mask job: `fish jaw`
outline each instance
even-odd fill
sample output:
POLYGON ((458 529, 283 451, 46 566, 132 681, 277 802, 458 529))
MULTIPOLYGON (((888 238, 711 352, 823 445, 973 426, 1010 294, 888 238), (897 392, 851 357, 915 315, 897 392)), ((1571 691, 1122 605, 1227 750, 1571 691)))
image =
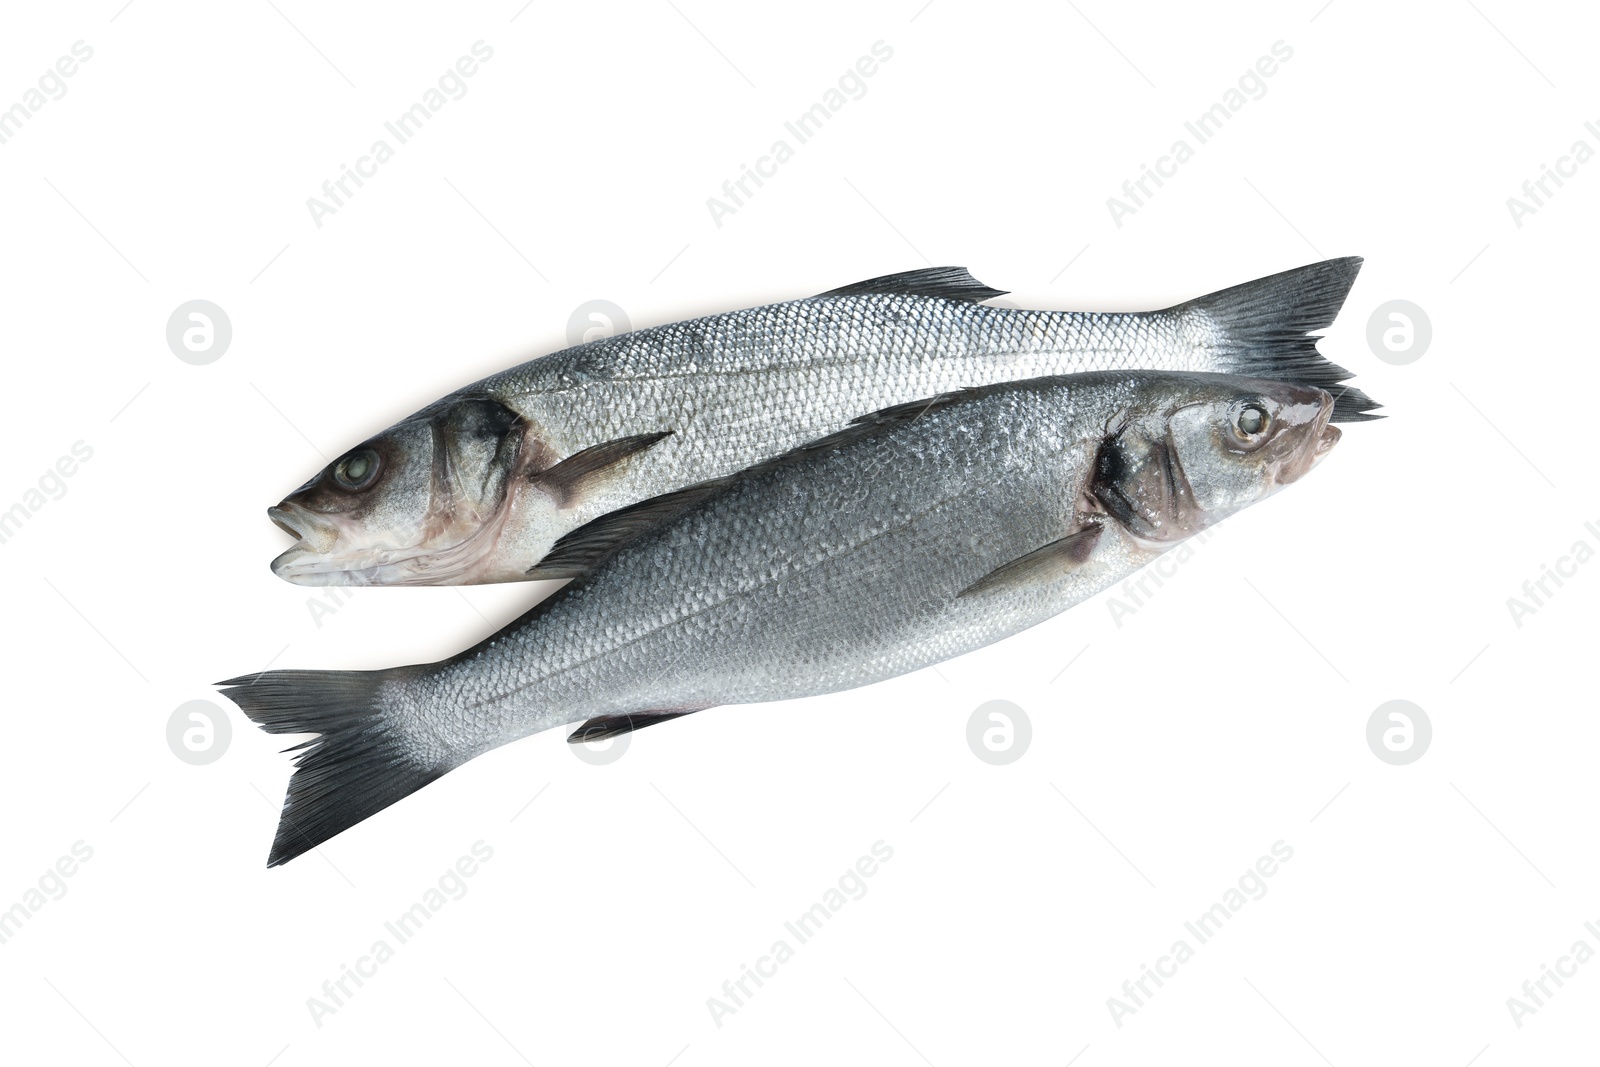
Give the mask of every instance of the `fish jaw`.
POLYGON ((418 543, 406 545, 395 539, 373 539, 370 527, 359 523, 341 524, 337 517, 320 516, 287 500, 267 510, 274 524, 300 540, 270 563, 274 575, 293 584, 312 587, 488 584, 527 581, 527 568, 545 555, 570 522, 560 515, 561 509, 548 495, 523 483, 489 517, 463 517, 453 522, 431 519, 418 543))
POLYGON ((347 563, 328 559, 319 555, 302 545, 295 545, 272 560, 270 566, 276 576, 292 584, 308 587, 361 586, 381 584, 382 566, 352 567, 347 563))
POLYGON ((1276 474, 1276 483, 1279 488, 1296 481, 1318 465, 1334 449, 1342 435, 1341 430, 1331 422, 1335 409, 1335 398, 1325 391, 1318 390, 1320 394, 1314 414, 1310 417, 1309 446, 1300 450, 1282 464, 1276 474))
POLYGON ((275 525, 297 539, 295 544, 271 561, 273 574, 290 583, 305 586, 354 586, 378 584, 376 580, 392 562, 394 550, 384 545, 372 545, 357 551, 351 549, 349 533, 336 518, 317 514, 288 499, 267 509, 268 516, 275 525))

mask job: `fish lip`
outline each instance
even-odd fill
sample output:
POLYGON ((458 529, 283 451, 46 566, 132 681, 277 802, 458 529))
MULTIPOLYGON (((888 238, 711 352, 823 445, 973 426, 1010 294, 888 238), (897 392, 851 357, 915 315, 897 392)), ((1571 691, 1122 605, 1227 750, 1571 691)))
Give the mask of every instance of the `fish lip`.
POLYGON ((270 564, 270 568, 277 577, 296 585, 309 585, 328 584, 325 579, 330 576, 329 572, 318 570, 314 562, 304 561, 303 557, 310 555, 303 545, 297 544, 273 559, 270 564))
POLYGON ((382 583, 377 580, 386 567, 382 561, 360 562, 333 558, 318 552, 302 541, 292 546, 271 561, 270 568, 277 577, 292 584, 315 587, 336 586, 362 586, 382 583))
POLYGON ((295 516, 280 505, 267 508, 267 513, 270 520, 282 530, 298 541, 304 540, 305 534, 295 523, 295 516))
POLYGON ((1325 456, 1331 452, 1342 436, 1342 432, 1337 426, 1329 424, 1324 426, 1317 441, 1314 454, 1313 463, 1320 462, 1325 456))
POLYGON ((1332 423, 1335 405, 1333 396, 1323 390, 1323 403, 1315 424, 1316 437, 1308 470, 1315 467, 1332 451, 1342 436, 1342 431, 1332 423))
POLYGON ((270 566, 276 576, 294 585, 306 587, 349 586, 362 586, 374 584, 365 577, 365 571, 335 567, 331 569, 325 564, 319 567, 317 562, 298 562, 303 551, 297 547, 289 550, 272 561, 270 566))
POLYGON ((296 542, 270 562, 270 569, 279 578, 292 584, 313 587, 400 584, 413 562, 414 552, 382 545, 354 551, 341 537, 342 531, 337 518, 329 518, 307 509, 291 498, 267 509, 268 518, 278 527, 296 538, 296 542))
POLYGON ((268 508, 267 515, 274 525, 296 539, 295 543, 271 561, 270 568, 278 577, 297 585, 343 585, 366 584, 359 574, 352 573, 348 562, 335 559, 332 554, 339 540, 338 530, 291 500, 287 500, 268 508))
POLYGON ((424 584, 436 553, 419 547, 370 546, 357 550, 341 544, 337 528, 318 523, 314 514, 307 516, 290 501, 281 506, 267 509, 269 516, 279 527, 293 532, 303 528, 306 534, 271 561, 270 568, 277 577, 292 584, 311 587, 424 584))
POLYGON ((343 558, 324 555, 300 542, 271 561, 271 569, 276 576, 292 584, 309 587, 346 586, 353 587, 451 583, 426 580, 428 554, 399 551, 377 551, 360 558, 343 558))
POLYGON ((1342 431, 1330 423, 1334 410, 1334 398, 1324 390, 1315 390, 1320 396, 1316 413, 1307 420, 1297 425, 1309 431, 1309 439, 1296 442, 1293 453, 1279 462, 1273 480, 1275 487, 1281 487, 1297 481, 1318 465, 1333 449, 1342 436, 1342 431))

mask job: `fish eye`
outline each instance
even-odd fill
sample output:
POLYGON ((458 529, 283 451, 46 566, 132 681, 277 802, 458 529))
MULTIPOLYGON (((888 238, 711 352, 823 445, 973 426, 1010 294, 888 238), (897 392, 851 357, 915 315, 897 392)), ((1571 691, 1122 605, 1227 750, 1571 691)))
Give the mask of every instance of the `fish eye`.
POLYGON ((1234 413, 1231 426, 1234 434, 1241 442, 1253 444, 1259 442, 1269 429, 1271 422, 1268 412, 1257 403, 1247 402, 1237 407, 1234 413))
POLYGON ((345 489, 354 491, 366 488, 375 480, 380 466, 379 458, 376 452, 370 449, 361 449, 344 458, 334 468, 333 473, 334 479, 339 486, 345 489))

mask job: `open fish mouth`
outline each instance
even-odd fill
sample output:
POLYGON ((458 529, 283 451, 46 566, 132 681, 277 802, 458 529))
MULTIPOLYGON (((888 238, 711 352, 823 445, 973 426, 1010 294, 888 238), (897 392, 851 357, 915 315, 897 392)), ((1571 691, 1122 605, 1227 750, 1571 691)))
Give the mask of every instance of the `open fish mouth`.
POLYGON ((294 516, 280 506, 275 506, 268 509, 268 515, 271 521, 282 530, 297 541, 302 540, 304 536, 303 530, 296 526, 294 516))
POLYGON ((366 533, 359 525, 354 531, 342 529, 336 520, 309 511, 290 500, 267 509, 269 519, 297 542, 270 562, 272 573, 292 584, 307 586, 350 586, 451 584, 470 579, 492 559, 505 522, 504 508, 499 516, 467 529, 426 531, 420 544, 406 544, 400 539, 353 545, 351 533, 366 533))
POLYGON ((289 501, 268 509, 268 516, 274 524, 296 539, 302 546, 311 551, 323 554, 331 553, 340 538, 340 531, 336 525, 289 501))
POLYGON ((367 559, 346 558, 332 554, 339 541, 339 530, 292 502, 286 501, 267 509, 268 518, 280 529, 296 540, 295 544, 275 558, 270 565, 275 575, 294 584, 319 586, 370 584, 384 561, 380 557, 387 553, 371 553, 367 559))

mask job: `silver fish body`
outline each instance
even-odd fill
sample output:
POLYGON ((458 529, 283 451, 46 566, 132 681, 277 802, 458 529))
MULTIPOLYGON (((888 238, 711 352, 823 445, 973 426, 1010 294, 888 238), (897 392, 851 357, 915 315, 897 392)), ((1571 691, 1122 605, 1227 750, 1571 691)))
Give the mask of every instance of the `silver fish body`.
POLYGON ((322 733, 298 765, 270 863, 281 863, 481 753, 537 731, 587 719, 590 736, 609 734, 715 705, 757 703, 838 691, 893 677, 977 649, 1048 619, 1121 579, 1172 545, 1302 476, 1337 440, 1331 395, 1312 387, 1216 375, 1151 375, 1140 372, 1048 377, 961 392, 883 412, 829 438, 747 470, 602 517, 556 545, 547 566, 581 576, 498 634, 444 662, 369 673, 279 671, 233 680, 227 694, 268 731, 322 733))
POLYGON ((871 280, 820 296, 651 328, 600 340, 536 359, 461 389, 350 451, 268 513, 300 542, 273 562, 279 576, 301 584, 462 584, 523 580, 560 537, 600 515, 690 483, 720 477, 830 433, 866 412, 956 389, 1053 374, 1132 369, 1232 373, 1295 381, 1335 392, 1337 421, 1364 419, 1373 403, 1358 390, 1338 385, 1349 374, 1320 358, 1308 333, 1332 321, 1359 267, 1358 259, 1313 264, 1153 313, 1088 313, 1020 310, 978 303, 997 294, 954 267, 871 280))

